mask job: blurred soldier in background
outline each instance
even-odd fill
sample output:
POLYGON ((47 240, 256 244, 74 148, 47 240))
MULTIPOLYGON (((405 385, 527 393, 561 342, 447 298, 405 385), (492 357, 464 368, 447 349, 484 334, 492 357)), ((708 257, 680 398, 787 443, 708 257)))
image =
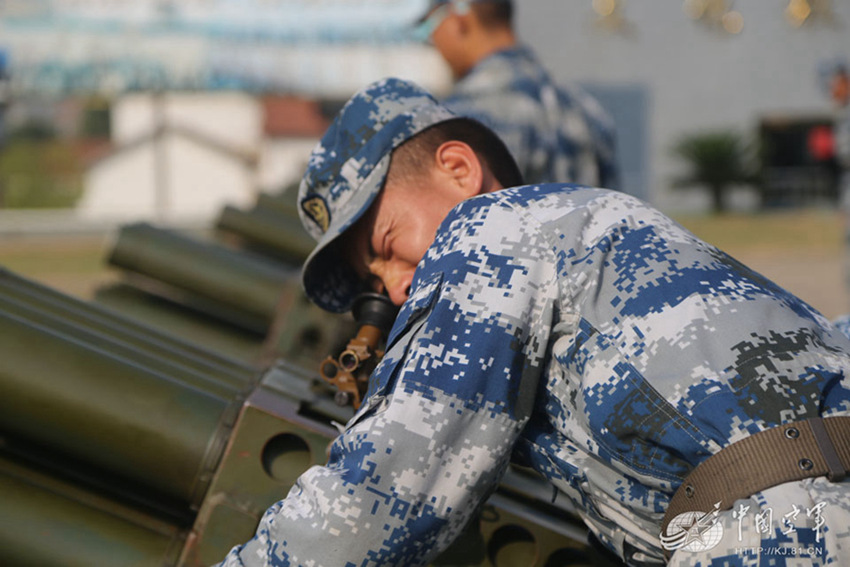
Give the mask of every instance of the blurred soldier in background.
POLYGON ((456 80, 453 93, 443 102, 457 114, 475 118, 493 129, 506 144, 516 160, 526 183, 553 182, 572 182, 617 189, 618 175, 615 157, 615 140, 613 122, 596 100, 577 86, 566 88, 557 86, 529 48, 520 45, 513 29, 513 6, 511 0, 432 0, 417 28, 417 37, 433 44, 448 64, 456 80))

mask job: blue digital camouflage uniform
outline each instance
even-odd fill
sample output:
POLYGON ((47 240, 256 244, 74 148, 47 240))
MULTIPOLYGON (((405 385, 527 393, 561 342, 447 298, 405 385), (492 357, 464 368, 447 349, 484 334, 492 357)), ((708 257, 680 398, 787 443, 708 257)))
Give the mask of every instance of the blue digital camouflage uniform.
POLYGON ((468 73, 458 81, 444 104, 458 114, 475 118, 492 128, 507 145, 519 165, 526 183, 555 182, 572 182, 618 189, 618 173, 615 158, 615 134, 612 120, 598 102, 576 85, 565 87, 556 85, 530 49, 521 46, 494 53, 481 61, 468 73))
MULTIPOLYGON (((820 415, 850 414, 850 341, 813 308, 691 234, 638 199, 613 191, 561 183, 512 188, 475 197, 458 205, 445 220, 417 270, 411 293, 392 328, 386 355, 373 374, 365 402, 333 444, 327 465, 307 470, 286 498, 266 511, 254 539, 232 550, 223 565, 328 566, 423 565, 448 545, 492 491, 511 460, 536 469, 574 503, 591 531, 607 546, 631 564, 661 564, 660 523, 671 494, 695 465, 734 441, 778 424, 820 415)), ((781 559, 787 564, 846 565, 850 559, 850 485, 818 479, 773 487, 739 503, 750 507, 720 514, 723 535, 704 552, 680 549, 673 554, 672 564, 708 566, 712 558, 725 557, 724 565, 758 565, 760 560, 781 559), (794 548, 793 558, 775 551, 794 548)), ((315 154, 300 195, 309 208, 304 224, 324 227, 319 247, 331 251, 326 235, 340 235, 341 195, 382 183, 382 158, 366 163, 381 135, 384 153, 425 126, 408 116, 430 106, 408 83, 388 81, 360 92, 338 120, 355 126, 333 125, 315 154), (346 181, 310 192, 331 160, 346 163, 346 181), (360 150, 348 135, 356 131, 368 138, 360 150), (357 117, 371 129, 356 127, 357 117)), ((338 308, 351 290, 306 288, 326 308, 338 308)))

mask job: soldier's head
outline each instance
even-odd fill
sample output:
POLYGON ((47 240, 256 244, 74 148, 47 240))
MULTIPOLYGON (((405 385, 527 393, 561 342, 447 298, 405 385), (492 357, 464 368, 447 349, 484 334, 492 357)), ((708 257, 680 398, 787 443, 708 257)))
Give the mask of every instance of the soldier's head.
POLYGON ((494 52, 516 45, 516 38, 513 31, 513 3, 509 0, 431 0, 423 16, 419 19, 415 33, 419 39, 432 43, 446 61, 455 77, 461 77, 483 58, 494 52))
POLYGON ((370 85, 353 96, 344 106, 312 154, 299 189, 299 210, 304 226, 319 242, 303 266, 302 279, 307 296, 322 308, 339 313, 348 309, 355 296, 362 291, 384 291, 398 306, 406 300, 415 268, 434 239, 438 226, 453 207, 468 197, 521 183, 521 177, 513 158, 499 138, 480 123, 456 116, 414 83, 388 78, 370 85))

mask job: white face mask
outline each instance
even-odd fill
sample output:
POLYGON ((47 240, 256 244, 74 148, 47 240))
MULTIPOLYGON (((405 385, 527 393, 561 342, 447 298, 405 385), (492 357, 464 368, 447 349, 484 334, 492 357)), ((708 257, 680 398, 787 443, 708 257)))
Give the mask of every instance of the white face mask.
POLYGON ((426 43, 430 41, 430 37, 436 29, 442 22, 452 11, 460 16, 468 13, 470 9, 470 0, 454 0, 443 4, 435 9, 420 23, 414 29, 413 34, 415 39, 421 42, 426 43))

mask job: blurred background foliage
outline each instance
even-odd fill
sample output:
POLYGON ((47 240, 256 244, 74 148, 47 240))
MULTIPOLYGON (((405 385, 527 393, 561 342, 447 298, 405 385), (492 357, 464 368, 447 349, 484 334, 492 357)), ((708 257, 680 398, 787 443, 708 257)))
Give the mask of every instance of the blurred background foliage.
POLYGON ((108 101, 102 97, 93 96, 84 102, 78 129, 74 136, 61 135, 47 120, 30 119, 11 130, 7 135, 0 151, 0 208, 15 209, 52 209, 72 208, 83 193, 85 172, 92 158, 91 145, 104 145, 110 134, 110 117, 108 101))
POLYGON ((68 141, 55 138, 49 130, 39 125, 32 125, 26 129, 13 133, 5 149, 0 155, 0 206, 7 208, 55 208, 72 207, 83 192, 82 180, 84 168, 75 151, 74 145, 68 141))
POLYGON ((757 184, 759 180, 756 144, 745 137, 745 135, 735 130, 721 130, 693 133, 680 138, 673 147, 673 153, 687 165, 687 173, 673 181, 672 186, 678 188, 697 186, 709 191, 713 213, 723 212, 727 209, 726 194, 737 186, 757 184))

